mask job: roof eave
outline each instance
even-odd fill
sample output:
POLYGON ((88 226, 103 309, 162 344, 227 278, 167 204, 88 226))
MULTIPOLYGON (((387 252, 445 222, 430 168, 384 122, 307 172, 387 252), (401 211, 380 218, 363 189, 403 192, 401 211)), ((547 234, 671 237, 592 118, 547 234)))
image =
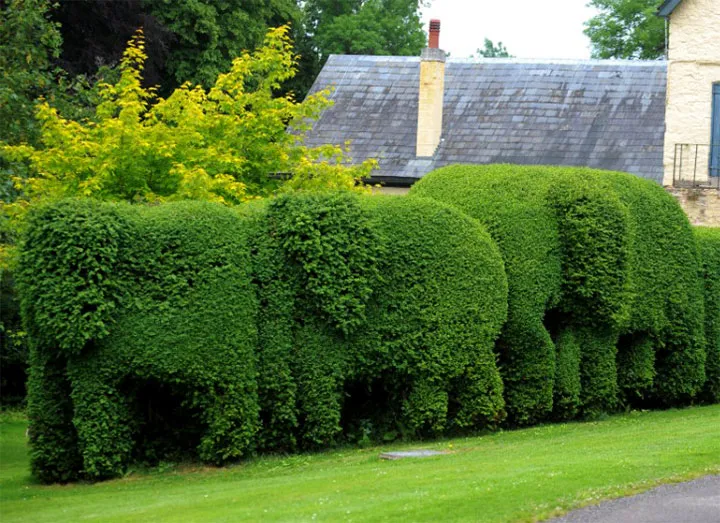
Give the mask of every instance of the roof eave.
POLYGON ((657 15, 661 17, 665 17, 665 18, 669 17, 678 6, 682 0, 665 0, 662 5, 658 8, 657 15))

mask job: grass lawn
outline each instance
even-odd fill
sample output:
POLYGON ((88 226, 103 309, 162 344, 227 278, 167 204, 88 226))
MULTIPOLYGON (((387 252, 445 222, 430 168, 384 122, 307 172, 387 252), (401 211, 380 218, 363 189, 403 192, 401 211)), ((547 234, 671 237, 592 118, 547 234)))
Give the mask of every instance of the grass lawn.
POLYGON ((377 456, 382 450, 410 448, 399 444, 381 448, 337 450, 319 454, 263 458, 221 469, 196 466, 132 474, 123 479, 103 483, 56 486, 38 486, 29 476, 24 432, 27 424, 20 415, 0 416, 0 519, 4 523, 19 521, 45 522, 82 521, 194 521, 345 520, 349 521, 418 520, 533 521, 604 499, 645 490, 659 483, 677 481, 720 472, 720 405, 669 411, 632 413, 597 422, 551 425, 478 437, 417 444, 411 448, 446 449, 453 454, 416 460, 380 461, 377 456))

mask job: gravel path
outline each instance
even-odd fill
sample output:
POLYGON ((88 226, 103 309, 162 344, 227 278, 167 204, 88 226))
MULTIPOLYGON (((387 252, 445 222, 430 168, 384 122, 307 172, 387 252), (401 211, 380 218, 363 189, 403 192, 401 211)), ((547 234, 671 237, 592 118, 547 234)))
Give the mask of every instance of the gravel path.
POLYGON ((561 518, 550 520, 554 523, 720 523, 720 476, 708 476, 689 482, 662 486, 635 496, 613 500, 574 511, 561 518))

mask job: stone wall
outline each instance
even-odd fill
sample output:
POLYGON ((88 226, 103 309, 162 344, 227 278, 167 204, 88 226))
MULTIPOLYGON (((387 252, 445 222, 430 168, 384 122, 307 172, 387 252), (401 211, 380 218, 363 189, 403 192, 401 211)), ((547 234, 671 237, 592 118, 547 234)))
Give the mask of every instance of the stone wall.
POLYGON ((693 225, 703 225, 707 226, 720 227, 720 190, 716 189, 700 188, 667 188, 668 191, 676 197, 693 225))

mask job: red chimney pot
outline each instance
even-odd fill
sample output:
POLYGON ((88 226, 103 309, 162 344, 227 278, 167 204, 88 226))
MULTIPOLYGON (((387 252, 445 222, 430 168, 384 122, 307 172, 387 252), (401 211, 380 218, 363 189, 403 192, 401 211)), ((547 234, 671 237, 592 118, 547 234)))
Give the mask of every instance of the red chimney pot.
POLYGON ((428 48, 439 48, 440 24, 440 19, 431 19, 429 26, 429 43, 428 48))

